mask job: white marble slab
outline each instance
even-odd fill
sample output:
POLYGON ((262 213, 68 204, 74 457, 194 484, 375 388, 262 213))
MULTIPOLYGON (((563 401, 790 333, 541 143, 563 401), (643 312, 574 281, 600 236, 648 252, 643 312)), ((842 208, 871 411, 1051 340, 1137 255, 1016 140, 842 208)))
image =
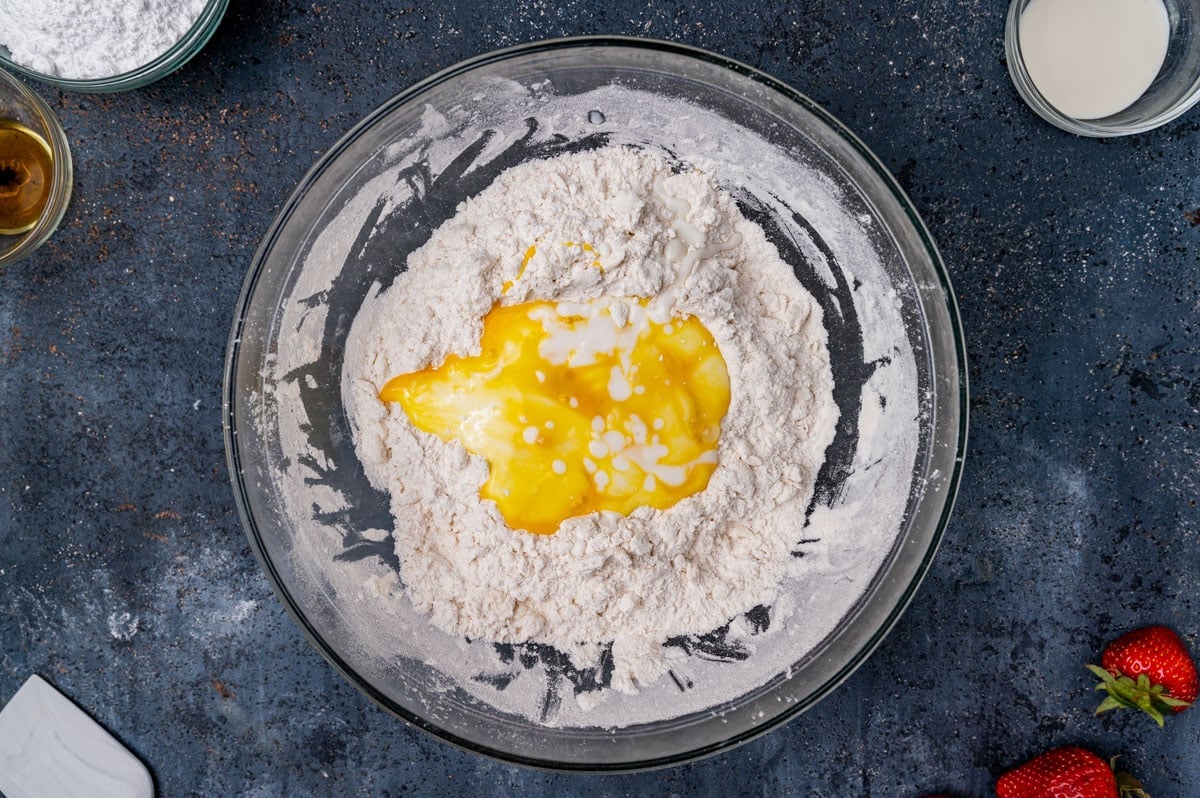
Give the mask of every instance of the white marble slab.
POLYGON ((7 798, 153 798, 153 782, 145 766, 94 721, 37 675, 30 677, 0 713, 0 792, 7 798))

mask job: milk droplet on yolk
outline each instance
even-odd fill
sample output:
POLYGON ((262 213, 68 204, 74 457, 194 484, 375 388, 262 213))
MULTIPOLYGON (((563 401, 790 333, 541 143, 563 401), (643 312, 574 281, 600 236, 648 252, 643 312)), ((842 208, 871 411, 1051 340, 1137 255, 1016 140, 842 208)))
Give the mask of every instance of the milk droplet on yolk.
POLYGON ((448 441, 455 440, 489 463, 489 477, 479 492, 482 498, 494 501, 510 527, 551 535, 565 519, 605 510, 627 515, 641 505, 664 509, 704 489, 716 465, 721 423, 730 403, 730 387, 726 365, 709 331, 694 317, 673 318, 666 326, 649 319, 646 300, 620 299, 578 303, 535 302, 495 307, 484 317, 480 355, 468 357, 450 355, 440 366, 396 376, 379 393, 384 402, 398 402, 416 427, 448 441), (620 307, 622 324, 613 318, 612 307, 620 307))

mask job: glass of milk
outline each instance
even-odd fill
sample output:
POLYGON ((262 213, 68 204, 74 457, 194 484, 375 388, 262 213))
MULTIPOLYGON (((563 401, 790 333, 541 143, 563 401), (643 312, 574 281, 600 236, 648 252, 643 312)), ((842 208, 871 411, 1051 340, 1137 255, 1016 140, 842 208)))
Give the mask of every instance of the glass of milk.
POLYGON ((1008 68, 1017 91, 1035 112, 1057 127, 1083 136, 1110 137, 1144 132, 1179 117, 1200 100, 1200 0, 1013 0, 1009 10, 1005 40, 1008 68))

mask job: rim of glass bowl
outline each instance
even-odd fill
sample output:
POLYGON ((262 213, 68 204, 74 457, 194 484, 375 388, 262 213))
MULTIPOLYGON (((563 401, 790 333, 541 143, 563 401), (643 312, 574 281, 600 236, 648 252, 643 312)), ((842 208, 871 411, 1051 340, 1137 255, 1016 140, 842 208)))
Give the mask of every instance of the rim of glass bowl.
POLYGON ((191 27, 172 47, 151 61, 127 72, 98 78, 80 79, 65 78, 36 71, 15 62, 4 48, 0 47, 0 65, 24 76, 59 88, 84 93, 110 93, 131 90, 145 86, 174 72, 193 58, 213 36, 226 11, 229 0, 208 0, 206 6, 191 27))
POLYGON ((226 356, 222 409, 226 456, 238 511, 254 551, 276 594, 315 648, 341 675, 367 697, 397 717, 450 744, 501 761, 552 771, 608 773, 633 772, 680 764, 723 752, 756 738, 780 726, 821 700, 850 676, 870 656, 907 608, 928 570, 947 527, 960 484, 968 431, 968 389, 965 345, 956 301, 944 263, 930 234, 903 190, 875 155, 839 121, 806 96, 765 73, 734 60, 697 48, 659 40, 613 36, 582 36, 532 42, 483 54, 460 62, 407 88, 370 113, 330 148, 304 176, 275 219, 253 257, 236 306, 226 356), (651 50, 697 59, 748 77, 801 106, 853 147, 892 194, 914 229, 933 266, 950 323, 959 389, 957 407, 959 421, 953 464, 946 483, 946 496, 928 545, 908 584, 867 642, 841 668, 814 691, 756 727, 717 742, 670 755, 633 761, 569 763, 518 755, 464 739, 397 704, 356 673, 320 635, 291 596, 270 559, 250 510, 237 443, 235 374, 248 305, 273 245, 311 186, 349 145, 400 105, 414 101, 428 90, 478 67, 520 56, 581 47, 593 48, 618 47, 651 50))
POLYGON ((45 101, 18 78, 0 69, 0 79, 22 98, 39 118, 42 128, 38 133, 44 133, 52 152, 53 164, 53 174, 46 209, 31 229, 20 235, 20 241, 11 249, 0 254, 0 266, 15 263, 30 255, 49 239, 60 223, 70 202, 73 183, 73 165, 69 142, 59 120, 45 101))
POLYGON ((1147 132, 1173 121, 1187 112, 1200 101, 1200 74, 1193 82, 1189 90, 1184 93, 1171 105, 1161 112, 1145 119, 1125 124, 1114 123, 1106 124, 1101 120, 1082 120, 1066 115, 1059 111, 1040 93, 1026 69, 1020 45, 1019 29, 1021 14, 1032 0, 1012 0, 1007 14, 1005 32, 1005 51, 1008 73, 1019 95, 1036 114, 1057 128, 1081 136, 1096 138, 1111 138, 1132 135, 1147 132))

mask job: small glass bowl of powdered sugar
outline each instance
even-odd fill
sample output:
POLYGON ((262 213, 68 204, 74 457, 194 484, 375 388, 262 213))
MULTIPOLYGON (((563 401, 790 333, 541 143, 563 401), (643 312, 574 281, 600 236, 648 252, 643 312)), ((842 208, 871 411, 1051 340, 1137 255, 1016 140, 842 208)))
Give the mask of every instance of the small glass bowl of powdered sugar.
POLYGON ((214 33, 225 12, 229 0, 0 0, 0 65, 24 75, 64 89, 87 92, 116 92, 138 88, 172 73, 198 53, 214 33))
POLYGON ((1005 43, 1009 73, 1019 94, 1038 115, 1058 128, 1087 137, 1112 137, 1142 133, 1172 121, 1200 102, 1200 0, 1012 0, 1008 16, 1005 43))

